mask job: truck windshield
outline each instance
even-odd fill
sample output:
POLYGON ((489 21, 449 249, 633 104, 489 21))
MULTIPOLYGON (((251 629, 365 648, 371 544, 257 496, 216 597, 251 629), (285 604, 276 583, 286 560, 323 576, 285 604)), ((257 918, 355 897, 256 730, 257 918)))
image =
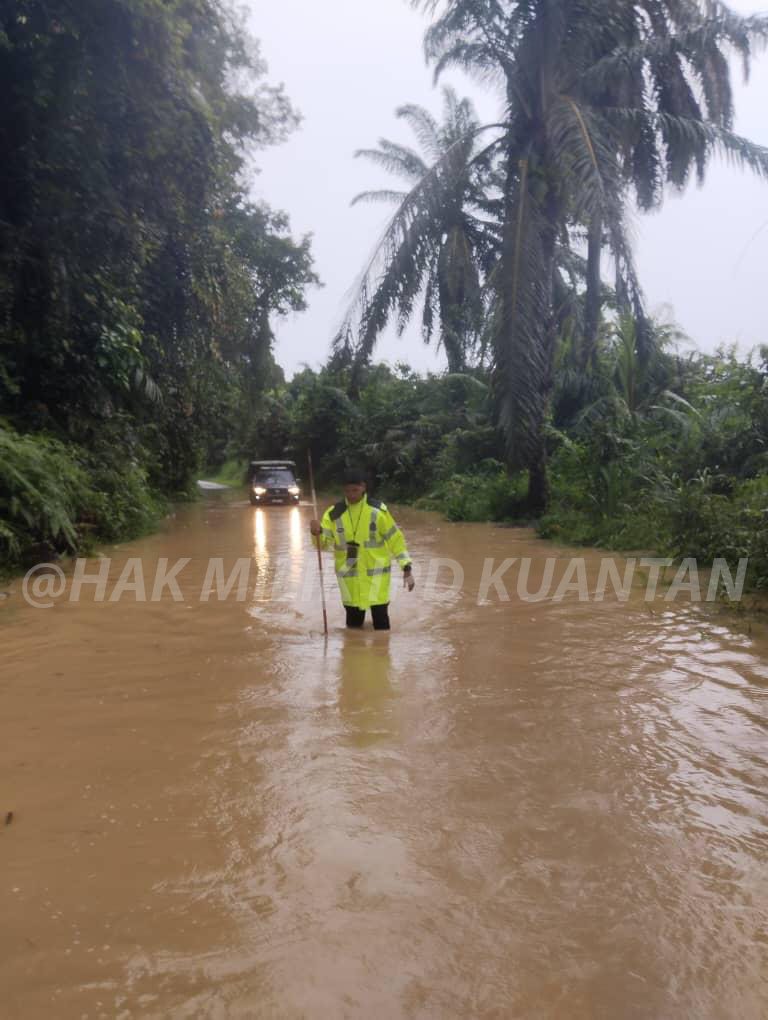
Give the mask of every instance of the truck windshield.
POLYGON ((287 470, 274 469, 268 471, 262 470, 257 473, 254 479, 255 483, 262 485, 266 487, 273 486, 288 487, 294 485, 295 481, 292 473, 287 470))

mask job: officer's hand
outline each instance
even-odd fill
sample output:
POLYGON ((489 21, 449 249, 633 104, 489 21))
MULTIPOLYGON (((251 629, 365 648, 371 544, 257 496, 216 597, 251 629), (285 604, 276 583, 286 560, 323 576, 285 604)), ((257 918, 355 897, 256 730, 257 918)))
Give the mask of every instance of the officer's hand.
POLYGON ((409 570, 404 572, 403 577, 404 586, 410 593, 415 587, 415 581, 412 572, 409 570))
POLYGON ((319 536, 321 533, 321 525, 319 521, 313 518, 310 522, 310 531, 313 536, 319 536))

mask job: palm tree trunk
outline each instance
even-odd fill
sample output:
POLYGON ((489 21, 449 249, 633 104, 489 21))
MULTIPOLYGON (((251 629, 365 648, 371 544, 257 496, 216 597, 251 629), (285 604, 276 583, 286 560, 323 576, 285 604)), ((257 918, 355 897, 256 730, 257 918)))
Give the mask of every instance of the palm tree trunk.
POLYGON ((535 193, 539 185, 538 174, 531 188, 530 164, 544 165, 540 157, 511 162, 508 178, 500 291, 501 319, 496 341, 495 387, 499 417, 507 442, 507 464, 510 469, 527 469, 529 473, 528 505, 531 512, 539 514, 546 508, 549 493, 545 425, 552 390, 556 341, 555 315, 553 305, 556 243, 560 211, 559 200, 553 188, 543 198, 535 193))
POLYGON ((444 327, 442 334, 442 341, 447 360, 449 373, 462 373, 465 368, 464 350, 460 338, 452 328, 448 327, 444 327))
POLYGON ((550 488, 547 467, 546 449, 542 445, 540 459, 529 466, 529 484, 527 496, 527 505, 530 512, 537 516, 544 513, 549 503, 550 495, 550 488))
POLYGON ((601 213, 596 212, 591 219, 588 234, 588 249, 584 328, 580 362, 581 371, 586 371, 595 366, 597 355, 597 342, 602 302, 602 285, 600 268, 603 239, 603 219, 601 213))

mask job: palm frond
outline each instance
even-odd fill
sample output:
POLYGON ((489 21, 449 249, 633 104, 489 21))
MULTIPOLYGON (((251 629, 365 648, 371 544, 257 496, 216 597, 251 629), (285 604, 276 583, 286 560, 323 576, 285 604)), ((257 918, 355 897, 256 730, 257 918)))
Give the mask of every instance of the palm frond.
MULTIPOLYGON (((618 45, 570 80, 570 87, 592 93, 602 90, 618 79, 624 78, 630 73, 666 60, 686 57, 700 80, 705 72, 700 60, 700 54, 711 54, 722 46, 731 46, 742 58, 745 76, 749 74, 752 51, 768 44, 768 15, 740 16, 721 3, 708 3, 708 7, 713 13, 702 18, 700 5, 689 5, 683 27, 671 23, 658 13, 659 25, 641 41, 629 46, 618 45)), ((646 0, 642 6, 648 7, 650 3, 646 0)))
POLYGON ((451 347, 451 360, 459 364, 459 347, 470 345, 482 302, 478 266, 489 263, 496 241, 470 210, 484 200, 482 167, 489 165, 491 146, 484 150, 483 161, 475 161, 475 140, 484 129, 478 125, 471 102, 460 100, 452 90, 445 89, 445 119, 440 126, 419 106, 402 107, 404 117, 417 127, 427 145, 439 144, 438 157, 429 165, 407 148, 381 140, 379 149, 363 151, 380 163, 393 159, 400 174, 405 162, 414 173, 414 186, 405 194, 389 190, 362 193, 354 201, 396 200, 399 204, 352 289, 352 299, 333 342, 335 351, 352 345, 360 359, 369 358, 378 336, 395 313, 400 333, 413 314, 421 289, 428 288, 422 318, 422 332, 427 341, 433 336, 436 311, 443 327, 455 334, 456 344, 451 347), (417 158, 422 172, 415 176, 417 158))
POLYGON ((653 125, 669 144, 704 145, 708 153, 713 152, 742 168, 750 169, 761 177, 768 177, 768 147, 759 145, 733 132, 709 122, 664 113, 605 107, 600 114, 613 125, 647 123, 653 125))
POLYGON ((414 132, 423 150, 433 159, 439 158, 440 152, 440 130, 436 119, 423 107, 416 104, 407 104, 397 108, 396 116, 406 121, 414 132))
POLYGON ((365 158, 375 163, 387 171, 412 181, 417 180, 422 176, 426 169, 426 164, 413 151, 382 139, 380 143, 381 149, 357 149, 354 154, 355 158, 365 158))
POLYGON ((362 192, 355 196, 350 203, 352 206, 363 203, 379 202, 396 203, 401 203, 407 196, 407 192, 398 191, 383 189, 378 190, 362 192))

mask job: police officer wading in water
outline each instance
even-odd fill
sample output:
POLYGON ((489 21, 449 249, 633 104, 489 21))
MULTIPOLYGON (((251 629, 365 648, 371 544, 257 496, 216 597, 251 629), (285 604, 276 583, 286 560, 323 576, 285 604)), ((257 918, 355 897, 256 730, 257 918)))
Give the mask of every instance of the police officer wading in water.
POLYGON ((363 626, 366 611, 370 608, 374 630, 390 630, 388 611, 392 560, 403 570, 404 586, 411 592, 415 586, 410 559, 403 534, 384 503, 368 497, 366 491, 365 472, 356 468, 344 472, 344 498, 326 511, 321 521, 311 520, 309 529, 320 549, 334 549, 336 575, 346 613, 346 627, 358 628, 363 626))

